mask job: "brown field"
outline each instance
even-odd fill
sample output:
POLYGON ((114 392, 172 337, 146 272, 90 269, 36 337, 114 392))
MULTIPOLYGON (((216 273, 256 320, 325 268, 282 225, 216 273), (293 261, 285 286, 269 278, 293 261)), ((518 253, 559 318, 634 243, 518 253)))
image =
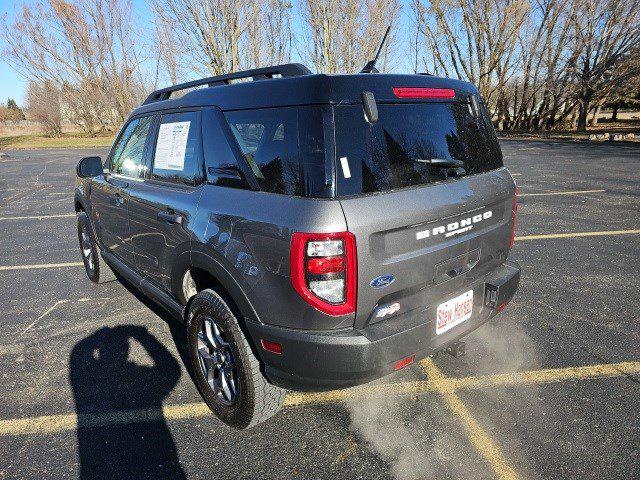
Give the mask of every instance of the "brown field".
POLYGON ((91 135, 82 132, 77 126, 71 125, 63 125, 63 134, 59 136, 53 137, 43 135, 40 127, 37 123, 30 121, 23 121, 18 123, 0 123, 0 150, 23 149, 60 148, 75 148, 108 146, 112 144, 115 134, 114 132, 110 132, 91 135))

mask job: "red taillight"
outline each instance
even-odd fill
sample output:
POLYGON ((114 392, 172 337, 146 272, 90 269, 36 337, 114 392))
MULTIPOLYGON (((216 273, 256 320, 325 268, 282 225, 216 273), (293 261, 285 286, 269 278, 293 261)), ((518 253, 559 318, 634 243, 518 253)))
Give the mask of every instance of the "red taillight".
POLYGON ((337 273, 343 271, 345 267, 345 259, 341 256, 336 257, 325 257, 327 258, 318 257, 309 259, 307 265, 307 271, 308 273, 321 275, 331 273, 337 273))
POLYGON ((515 242, 515 231, 517 216, 517 199, 518 189, 517 186, 514 193, 513 202, 513 214, 512 212, 513 218, 510 240, 509 244, 509 248, 512 248, 515 242))
POLYGON ((393 91, 396 97, 401 98, 419 98, 442 99, 450 99, 455 98, 455 90, 451 89, 441 88, 408 87, 393 87, 393 91))
POLYGON ((334 316, 347 314, 355 312, 357 282, 357 261, 355 236, 349 232, 327 233, 304 233, 296 232, 292 236, 290 265, 292 283, 295 289, 310 305, 323 312, 334 316))
POLYGON ((280 343, 274 342, 268 340, 262 339, 261 344, 264 350, 268 351, 277 355, 281 355, 282 353, 282 347, 280 343))
POLYGON ((394 363, 393 367, 396 371, 401 369, 413 363, 415 359, 415 355, 414 355, 407 357, 400 360, 394 363))

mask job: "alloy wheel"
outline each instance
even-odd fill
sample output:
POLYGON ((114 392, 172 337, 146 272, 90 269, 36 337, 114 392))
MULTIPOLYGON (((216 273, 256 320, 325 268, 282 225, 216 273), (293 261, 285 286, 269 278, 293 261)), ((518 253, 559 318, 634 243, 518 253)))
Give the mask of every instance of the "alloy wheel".
POLYGON ((82 254, 85 261, 85 266, 91 273, 94 269, 94 255, 93 244, 86 224, 83 224, 81 230, 81 239, 80 239, 82 254))
POLYGON ((205 315, 198 333, 198 343, 197 347, 201 370, 207 382, 215 394, 222 403, 229 405, 234 403, 238 396, 238 383, 236 367, 232 352, 224 331, 219 327, 211 317, 205 315))

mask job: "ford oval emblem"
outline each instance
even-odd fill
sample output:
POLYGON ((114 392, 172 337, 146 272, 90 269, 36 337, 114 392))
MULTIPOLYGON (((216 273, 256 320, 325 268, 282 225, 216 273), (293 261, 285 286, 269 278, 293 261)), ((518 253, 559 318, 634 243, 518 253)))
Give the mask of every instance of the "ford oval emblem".
POLYGON ((395 277, 394 276, 389 274, 390 275, 383 275, 375 278, 371 280, 370 285, 375 288, 383 288, 391 284, 395 281, 395 277))

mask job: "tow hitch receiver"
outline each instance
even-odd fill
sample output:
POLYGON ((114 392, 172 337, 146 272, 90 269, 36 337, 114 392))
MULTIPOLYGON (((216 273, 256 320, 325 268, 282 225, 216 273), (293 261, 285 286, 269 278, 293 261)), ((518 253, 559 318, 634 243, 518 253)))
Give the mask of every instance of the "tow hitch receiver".
POLYGON ((520 277, 520 272, 516 265, 507 265, 505 274, 500 278, 495 279, 490 283, 485 283, 485 293, 484 304, 488 307, 500 311, 509 302, 518 286, 520 277))
POLYGON ((456 358, 459 358, 466 354, 466 345, 464 341, 457 341, 447 347, 445 351, 449 354, 456 358))

